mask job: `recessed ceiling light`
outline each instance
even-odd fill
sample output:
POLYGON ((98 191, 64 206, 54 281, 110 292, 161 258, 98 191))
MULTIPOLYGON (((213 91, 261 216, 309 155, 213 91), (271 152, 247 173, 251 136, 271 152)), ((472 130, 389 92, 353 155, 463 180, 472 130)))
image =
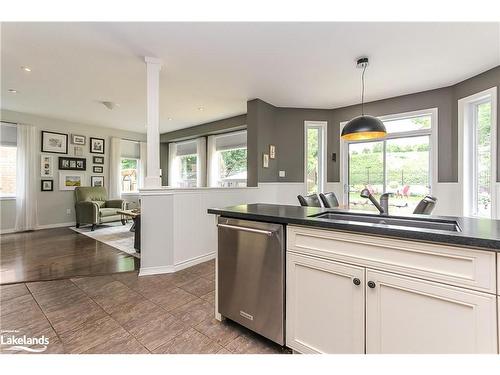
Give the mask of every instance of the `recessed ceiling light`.
POLYGON ((25 66, 20 66, 22 67, 20 68, 26 72, 30 72, 33 70, 29 67, 25 66))
POLYGON ((9 94, 10 93, 16 94, 19 92, 17 90, 13 89, 8 89, 9 94))
POLYGON ((173 120, 170 116, 168 119, 168 121, 172 121, 173 120))
POLYGON ((198 107, 199 112, 200 111, 203 111, 204 109, 204 107, 200 106, 202 107, 198 107))

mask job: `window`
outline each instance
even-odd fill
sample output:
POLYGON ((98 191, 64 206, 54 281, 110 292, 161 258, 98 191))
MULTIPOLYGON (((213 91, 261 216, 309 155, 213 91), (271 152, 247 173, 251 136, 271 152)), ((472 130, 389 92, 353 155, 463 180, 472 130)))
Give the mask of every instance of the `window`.
POLYGON ((432 173, 431 162, 431 140, 432 130, 436 116, 436 110, 428 110, 390 116, 381 118, 385 124, 388 134, 383 140, 345 142, 343 148, 345 192, 344 203, 348 204, 350 209, 368 211, 379 211, 366 199, 360 197, 360 191, 367 187, 378 200, 383 192, 392 193, 389 203, 389 210, 391 214, 411 214, 420 200, 431 193, 431 177, 432 173))
POLYGON ((16 193, 16 172, 17 150, 17 127, 12 124, 2 123, 0 129, 1 132, 0 137, 0 198, 4 197, 15 197, 16 193))
POLYGON ((326 122, 313 122, 305 121, 305 189, 307 195, 315 193, 323 192, 326 179, 326 174, 324 168, 325 164, 326 146, 326 122))
POLYGON ((121 193, 128 192, 134 192, 138 191, 139 164, 139 160, 134 158, 121 158, 121 174, 120 172, 121 180, 121 193))
POLYGON ((496 127, 494 126, 496 117, 496 87, 460 100, 459 107, 460 118, 459 123, 463 124, 462 129, 462 171, 463 191, 464 215, 488 218, 496 218, 497 214, 495 187, 496 175, 496 127))
POLYGON ((180 166, 180 176, 179 187, 197 187, 197 154, 190 154, 186 155, 179 156, 180 166))
POLYGON ((214 187, 247 187, 247 135, 246 131, 240 131, 211 136, 208 137, 209 182, 209 186, 214 187))
POLYGON ((205 137, 201 137, 193 140, 171 143, 169 145, 169 167, 168 180, 169 186, 177 188, 190 188, 206 186, 206 162, 205 158, 206 152, 206 144, 205 137))

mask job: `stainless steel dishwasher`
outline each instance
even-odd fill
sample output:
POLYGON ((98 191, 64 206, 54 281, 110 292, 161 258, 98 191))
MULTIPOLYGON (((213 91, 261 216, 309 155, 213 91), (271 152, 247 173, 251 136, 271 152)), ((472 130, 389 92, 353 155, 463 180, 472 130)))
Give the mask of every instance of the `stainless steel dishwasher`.
POLYGON ((218 222, 218 305, 220 314, 279 344, 284 345, 284 327, 285 263, 284 234, 283 225, 219 217, 218 222))

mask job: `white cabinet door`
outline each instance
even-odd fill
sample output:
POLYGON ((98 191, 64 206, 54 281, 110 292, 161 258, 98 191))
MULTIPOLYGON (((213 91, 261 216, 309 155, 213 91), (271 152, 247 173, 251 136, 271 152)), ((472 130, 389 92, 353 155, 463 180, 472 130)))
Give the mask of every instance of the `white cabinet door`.
POLYGON ((375 283, 374 288, 366 287, 366 353, 497 353, 497 324, 495 296, 484 293, 386 273, 367 269, 366 274, 367 284, 371 281, 375 283))
POLYGON ((365 269, 361 267, 351 266, 322 259, 299 255, 287 252, 287 273, 286 340, 287 346, 301 353, 364 353, 364 311, 365 287, 364 277, 365 269))

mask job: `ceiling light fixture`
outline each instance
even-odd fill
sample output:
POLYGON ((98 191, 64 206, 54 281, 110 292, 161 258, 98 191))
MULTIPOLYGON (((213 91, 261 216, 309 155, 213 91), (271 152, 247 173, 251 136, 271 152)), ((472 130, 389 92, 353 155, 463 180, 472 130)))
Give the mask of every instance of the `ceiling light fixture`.
POLYGON ((168 121, 172 121, 173 120, 170 116, 168 119, 168 121))
POLYGON ((9 94, 10 93, 16 94, 19 92, 17 90, 13 89, 8 89, 9 94))
POLYGON ((202 107, 198 107, 199 112, 200 111, 203 111, 204 109, 204 107, 200 106, 202 107))
POLYGON ((26 72, 30 72, 33 70, 29 67, 25 66, 21 66, 21 69, 26 72))
POLYGON ((373 116, 367 115, 364 114, 364 94, 365 88, 364 79, 365 71, 369 64, 369 61, 367 57, 363 57, 357 60, 357 67, 363 69, 362 76, 362 94, 361 98, 362 102, 361 105, 362 112, 361 116, 356 117, 350 120, 344 127, 341 135, 342 139, 350 141, 364 140, 382 138, 387 134, 385 126, 381 120, 373 116))

